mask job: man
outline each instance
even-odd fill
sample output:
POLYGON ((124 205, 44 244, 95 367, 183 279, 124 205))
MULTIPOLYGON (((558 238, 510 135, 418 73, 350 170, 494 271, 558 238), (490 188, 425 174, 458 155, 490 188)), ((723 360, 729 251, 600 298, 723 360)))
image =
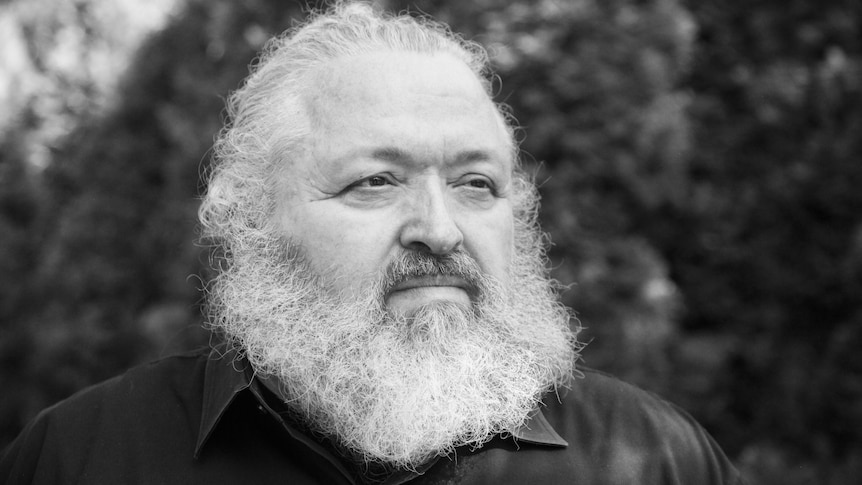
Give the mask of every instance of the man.
POLYGON ((719 448, 692 419, 661 399, 592 370, 574 370, 578 348, 569 318, 545 272, 541 231, 536 227, 536 190, 518 168, 513 130, 503 110, 491 101, 485 52, 437 24, 404 17, 384 18, 363 4, 341 4, 271 43, 245 84, 229 100, 231 123, 217 139, 215 163, 199 215, 206 234, 219 246, 219 274, 207 289, 211 324, 227 341, 213 350, 165 359, 91 388, 43 412, 8 449, 0 463, 0 475, 9 483, 436 483, 733 484, 741 480, 719 448))

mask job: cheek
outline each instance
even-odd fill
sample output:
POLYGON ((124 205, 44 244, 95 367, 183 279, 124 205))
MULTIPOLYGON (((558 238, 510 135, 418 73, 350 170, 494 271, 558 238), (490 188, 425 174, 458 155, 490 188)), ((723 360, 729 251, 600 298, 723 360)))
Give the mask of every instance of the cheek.
POLYGON ((515 247, 514 240, 514 222, 512 216, 510 214, 499 234, 500 254, 501 263, 504 267, 505 274, 507 274, 512 261, 515 247))
POLYGON ((491 217, 478 218, 473 221, 471 235, 468 250, 479 263, 483 270, 499 279, 504 280, 508 277, 510 265, 512 261, 514 252, 514 221, 511 211, 501 211, 491 217))
POLYGON ((386 239, 387 231, 373 221, 352 217, 339 207, 315 207, 311 204, 300 211, 295 209, 283 219, 286 234, 294 241, 300 244, 312 267, 318 274, 322 275, 337 289, 341 291, 356 285, 355 282, 376 276, 380 266, 385 264, 386 239))

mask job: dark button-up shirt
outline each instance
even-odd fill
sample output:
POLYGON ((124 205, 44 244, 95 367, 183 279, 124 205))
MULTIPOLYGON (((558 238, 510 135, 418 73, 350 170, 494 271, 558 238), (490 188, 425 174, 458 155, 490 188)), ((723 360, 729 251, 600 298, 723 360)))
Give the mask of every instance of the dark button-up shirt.
MULTIPOLYGON (((171 357, 138 368, 79 393, 41 413, 4 452, 0 464, 0 482, 11 484, 92 483, 96 484, 305 483, 359 484, 367 475, 344 459, 323 441, 319 441, 285 418, 267 389, 251 373, 246 362, 213 350, 171 357)), ((598 372, 587 369, 564 396, 547 395, 543 406, 521 428, 509 436, 497 436, 478 450, 458 449, 454 455, 435 459, 414 472, 400 472, 386 477, 385 484, 508 483, 647 484, 738 484, 741 479, 717 445, 691 417, 658 397, 598 372)))

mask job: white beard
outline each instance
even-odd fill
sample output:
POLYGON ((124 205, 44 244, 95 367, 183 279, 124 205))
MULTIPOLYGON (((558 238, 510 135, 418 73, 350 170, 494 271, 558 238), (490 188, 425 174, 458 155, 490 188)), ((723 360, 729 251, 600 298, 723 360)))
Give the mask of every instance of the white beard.
POLYGON ((272 242, 270 246, 232 257, 231 266, 212 282, 209 297, 212 327, 222 330, 243 351, 259 376, 276 378, 288 406, 299 414, 309 429, 327 436, 363 460, 412 469, 435 456, 449 454, 456 446, 479 446, 497 434, 516 430, 536 407, 544 392, 568 382, 577 354, 574 332, 569 327, 570 313, 558 303, 552 284, 544 277, 541 249, 518 251, 507 286, 483 276, 473 258, 457 253, 446 267, 461 274, 477 287, 472 309, 451 303, 435 303, 425 306, 409 319, 396 317, 385 310, 382 297, 400 275, 433 271, 440 263, 409 253, 361 297, 349 301, 334 295, 322 278, 314 275, 296 248, 286 249, 284 243, 272 242))

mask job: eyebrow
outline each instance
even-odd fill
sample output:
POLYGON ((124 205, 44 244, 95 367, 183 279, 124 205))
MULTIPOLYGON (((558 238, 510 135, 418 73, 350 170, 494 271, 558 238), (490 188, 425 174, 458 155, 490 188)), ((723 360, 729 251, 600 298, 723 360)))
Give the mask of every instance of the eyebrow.
MULTIPOLYGON (((393 163, 400 162, 413 163, 414 159, 410 154, 399 148, 395 147, 382 147, 374 150, 371 154, 371 158, 393 163)), ((484 150, 469 150, 458 153, 454 161, 449 163, 457 165, 460 164, 481 161, 487 161, 495 159, 492 152, 484 150)))
POLYGON ((412 161, 412 157, 407 152, 395 147, 384 147, 375 149, 371 154, 371 158, 389 162, 412 161))

